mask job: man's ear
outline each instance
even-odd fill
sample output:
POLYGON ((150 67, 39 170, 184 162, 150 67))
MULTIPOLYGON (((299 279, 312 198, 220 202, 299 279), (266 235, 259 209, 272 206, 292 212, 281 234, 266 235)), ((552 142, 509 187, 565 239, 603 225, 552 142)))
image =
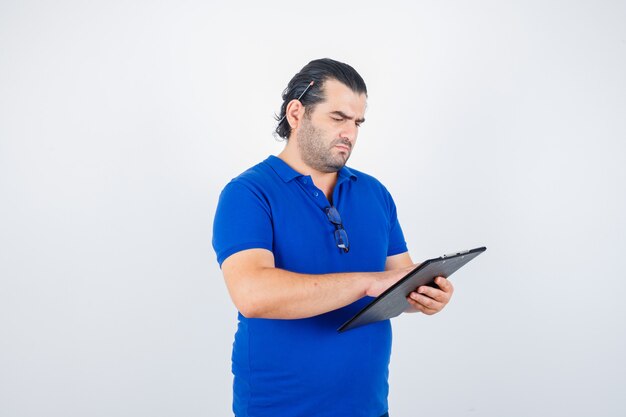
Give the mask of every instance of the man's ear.
POLYGON ((294 99, 289 102, 287 106, 285 115, 288 122, 292 130, 295 130, 300 124, 305 112, 305 108, 299 100, 294 99))

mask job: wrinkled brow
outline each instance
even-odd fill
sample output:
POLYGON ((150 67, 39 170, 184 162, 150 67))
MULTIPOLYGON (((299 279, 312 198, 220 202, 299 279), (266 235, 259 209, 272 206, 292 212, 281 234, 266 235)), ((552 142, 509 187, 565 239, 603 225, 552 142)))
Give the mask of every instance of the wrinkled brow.
POLYGON ((365 118, 362 118, 356 119, 353 117, 351 117, 341 111, 333 111, 330 113, 352 121, 354 118, 357 123, 361 123, 365 122, 365 118))

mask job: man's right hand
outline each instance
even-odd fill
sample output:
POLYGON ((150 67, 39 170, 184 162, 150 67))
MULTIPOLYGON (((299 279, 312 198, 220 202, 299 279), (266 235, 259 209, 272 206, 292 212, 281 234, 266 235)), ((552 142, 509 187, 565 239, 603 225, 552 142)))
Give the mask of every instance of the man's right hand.
POLYGON ((390 287, 401 279, 418 266, 420 264, 414 264, 407 267, 376 273, 369 287, 366 291, 366 295, 372 297, 377 297, 390 287))

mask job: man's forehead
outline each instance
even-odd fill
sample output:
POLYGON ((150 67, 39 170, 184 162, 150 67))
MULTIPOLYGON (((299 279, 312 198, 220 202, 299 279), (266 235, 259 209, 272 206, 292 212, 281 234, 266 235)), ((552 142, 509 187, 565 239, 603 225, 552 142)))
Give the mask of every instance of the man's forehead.
POLYGON ((318 103, 318 106, 323 107, 324 111, 329 112, 339 111, 354 117, 362 117, 367 105, 367 96, 363 93, 359 93, 354 91, 344 84, 334 79, 328 79, 323 83, 323 88, 325 99, 323 102, 318 103))

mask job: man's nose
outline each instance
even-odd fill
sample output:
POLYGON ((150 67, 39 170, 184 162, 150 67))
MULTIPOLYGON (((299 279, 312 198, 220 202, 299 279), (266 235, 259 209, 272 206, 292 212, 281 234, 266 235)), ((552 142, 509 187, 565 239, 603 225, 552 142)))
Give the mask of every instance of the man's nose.
POLYGON ((341 137, 342 138, 348 139, 351 143, 353 146, 358 134, 358 128, 355 124, 349 123, 347 123, 342 130, 341 137))

